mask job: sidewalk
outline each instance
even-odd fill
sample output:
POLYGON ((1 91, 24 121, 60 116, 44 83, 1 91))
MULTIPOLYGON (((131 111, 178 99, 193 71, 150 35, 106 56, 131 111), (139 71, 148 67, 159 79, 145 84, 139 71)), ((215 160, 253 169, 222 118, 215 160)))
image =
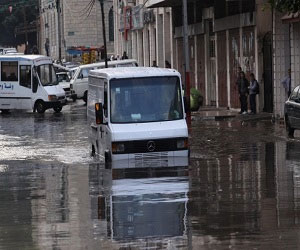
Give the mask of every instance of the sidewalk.
POLYGON ((230 120, 249 121, 270 120, 272 119, 272 113, 263 113, 265 112, 258 113, 254 115, 247 114, 245 115, 238 114, 238 111, 234 110, 229 110, 225 108, 207 107, 200 107, 199 111, 195 112, 192 112, 192 121, 204 121, 213 120, 217 121, 226 120, 230 120))

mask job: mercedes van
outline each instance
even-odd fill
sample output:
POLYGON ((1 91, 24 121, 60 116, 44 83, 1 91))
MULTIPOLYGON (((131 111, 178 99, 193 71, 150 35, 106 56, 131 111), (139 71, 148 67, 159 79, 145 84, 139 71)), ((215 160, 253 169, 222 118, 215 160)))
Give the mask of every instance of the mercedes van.
MULTIPOLYGON (((105 159, 105 162, 123 160, 128 161, 128 166, 136 165, 141 166, 147 166, 147 161, 153 159, 160 161, 168 161, 177 157, 188 157, 188 130, 185 118, 185 111, 183 102, 181 78, 180 73, 172 69, 151 68, 139 67, 133 67, 131 68, 110 68, 90 71, 89 80, 87 111, 89 130, 89 136, 92 150, 92 154, 97 155, 105 159)), ((176 166, 176 160, 168 166, 176 166)), ((126 168, 123 163, 122 168, 126 168)))
MULTIPOLYGON (((71 96, 74 102, 77 99, 83 99, 86 103, 87 101, 88 85, 88 75, 90 70, 100 69, 105 68, 105 62, 99 62, 101 63, 97 63, 82 65, 78 67, 74 75, 72 76, 70 88, 71 88, 71 96)), ((109 68, 120 67, 135 67, 138 65, 136 60, 132 59, 128 59, 126 60, 122 60, 108 61, 108 66, 109 68)))
POLYGON ((37 111, 39 113, 44 113, 46 109, 52 108, 56 112, 60 112, 66 103, 65 93, 62 87, 58 85, 57 79, 51 58, 39 55, 5 55, 0 57, 0 109, 3 113, 13 109, 20 109, 37 111))

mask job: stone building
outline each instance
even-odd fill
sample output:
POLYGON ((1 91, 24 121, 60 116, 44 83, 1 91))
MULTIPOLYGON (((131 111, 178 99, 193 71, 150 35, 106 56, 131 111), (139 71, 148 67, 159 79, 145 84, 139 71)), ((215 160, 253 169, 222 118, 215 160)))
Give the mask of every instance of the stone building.
MULTIPOLYGON (((59 0, 61 1, 51 0, 40 0, 41 27, 40 48, 41 54, 46 54, 45 44, 47 39, 49 40, 49 54, 54 59, 58 59, 59 49, 59 40, 58 13, 60 13, 61 47, 62 58, 69 60, 73 59, 72 58, 71 54, 67 52, 73 47, 93 47, 100 48, 104 45, 103 40, 102 24, 100 4, 98 0, 94 1, 88 0, 59 0), (56 2, 60 2, 60 7, 58 12, 56 2)), ((113 2, 112 1, 104 1, 104 10, 106 23, 106 34, 108 53, 113 53, 114 29, 114 19, 113 2)))
MULTIPOLYGON (((220 107, 226 107, 234 109, 239 109, 239 99, 236 86, 237 68, 241 66, 248 78, 251 72, 255 74, 260 83, 260 94, 258 98, 258 109, 273 113, 272 40, 272 11, 268 9, 263 10, 265 0, 254 0, 244 1, 240 0, 232 1, 221 0, 217 1, 202 0, 204 1, 188 0, 188 26, 191 82, 192 86, 200 90, 204 96, 205 104, 220 107)), ((129 2, 114 0, 114 8, 119 12, 115 17, 115 38, 116 36, 115 49, 119 54, 126 50, 131 57, 138 59, 140 65, 151 66, 154 60, 161 67, 165 67, 165 61, 169 61, 172 67, 184 74, 185 68, 184 62, 182 8, 182 0, 171 1, 167 0, 138 0, 129 2), (143 20, 143 22, 137 22, 136 19, 143 20)))

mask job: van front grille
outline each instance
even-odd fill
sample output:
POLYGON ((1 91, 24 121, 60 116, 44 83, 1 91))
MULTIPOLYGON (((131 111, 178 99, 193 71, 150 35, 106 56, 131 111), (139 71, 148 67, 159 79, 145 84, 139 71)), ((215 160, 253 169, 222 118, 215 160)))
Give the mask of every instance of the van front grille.
POLYGON ((124 145, 124 150, 121 154, 151 153, 157 152, 174 151, 181 150, 185 150, 183 149, 177 149, 177 141, 183 139, 187 139, 185 138, 169 138, 165 139, 159 139, 134 141, 116 142, 117 143, 123 143, 124 145))
POLYGON ((166 152, 157 152, 153 153, 142 153, 134 154, 135 163, 135 167, 138 168, 155 168, 168 166, 168 153, 166 152))

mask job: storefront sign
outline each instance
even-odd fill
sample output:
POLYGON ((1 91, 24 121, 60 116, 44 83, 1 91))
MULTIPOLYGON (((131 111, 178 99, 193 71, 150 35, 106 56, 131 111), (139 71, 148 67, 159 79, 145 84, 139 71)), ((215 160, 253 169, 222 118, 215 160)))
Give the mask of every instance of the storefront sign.
POLYGON ((144 27, 143 16, 143 10, 142 5, 139 5, 132 8, 132 29, 142 29, 144 27))

